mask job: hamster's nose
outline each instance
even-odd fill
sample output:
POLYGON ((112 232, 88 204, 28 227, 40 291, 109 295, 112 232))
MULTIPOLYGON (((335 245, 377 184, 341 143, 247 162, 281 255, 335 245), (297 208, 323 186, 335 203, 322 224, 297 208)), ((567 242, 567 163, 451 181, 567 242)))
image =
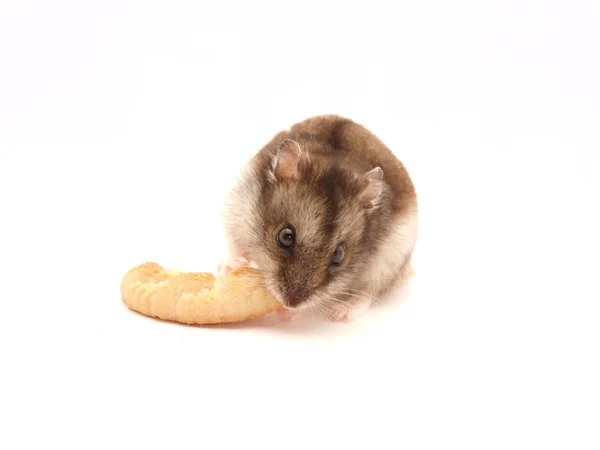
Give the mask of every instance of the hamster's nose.
POLYGON ((308 289, 304 286, 300 286, 291 288, 286 291, 286 299, 288 306, 294 307, 297 306, 308 297, 308 289))

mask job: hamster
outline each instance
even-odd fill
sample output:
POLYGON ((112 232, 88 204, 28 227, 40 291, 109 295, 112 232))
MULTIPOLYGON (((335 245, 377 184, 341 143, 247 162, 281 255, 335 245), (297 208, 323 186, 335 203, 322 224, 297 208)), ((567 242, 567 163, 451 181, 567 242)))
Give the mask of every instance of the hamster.
POLYGON ((347 118, 336 115, 320 115, 301 121, 278 133, 246 163, 225 200, 222 217, 229 255, 219 266, 219 274, 243 264, 258 269, 264 277, 266 287, 283 305, 288 317, 295 312, 312 307, 334 321, 352 322, 408 275, 418 232, 418 212, 416 191, 406 168, 383 142, 363 126, 347 118))

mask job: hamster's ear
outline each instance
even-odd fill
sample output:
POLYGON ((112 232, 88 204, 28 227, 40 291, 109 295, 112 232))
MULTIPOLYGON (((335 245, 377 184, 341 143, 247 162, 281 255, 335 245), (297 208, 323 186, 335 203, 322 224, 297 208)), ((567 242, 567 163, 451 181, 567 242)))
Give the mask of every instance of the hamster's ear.
POLYGON ((272 180, 294 179, 298 179, 300 175, 299 166, 302 153, 300 146, 294 139, 287 139, 282 142, 273 156, 271 162, 270 173, 272 180))
POLYGON ((381 201, 383 186, 383 171, 381 167, 376 167, 363 175, 363 187, 359 197, 360 203, 366 208, 370 209, 378 207, 381 201))

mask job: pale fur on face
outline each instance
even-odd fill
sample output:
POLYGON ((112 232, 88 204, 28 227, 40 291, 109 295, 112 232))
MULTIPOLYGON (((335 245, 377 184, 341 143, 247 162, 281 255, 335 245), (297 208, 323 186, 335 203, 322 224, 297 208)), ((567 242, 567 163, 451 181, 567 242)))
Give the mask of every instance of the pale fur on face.
POLYGON ((236 183, 226 197, 222 215, 226 238, 227 249, 231 259, 239 257, 248 250, 244 244, 250 239, 259 239, 260 234, 257 213, 254 209, 260 194, 260 185, 254 167, 250 164, 246 164, 241 170, 238 176, 236 183))

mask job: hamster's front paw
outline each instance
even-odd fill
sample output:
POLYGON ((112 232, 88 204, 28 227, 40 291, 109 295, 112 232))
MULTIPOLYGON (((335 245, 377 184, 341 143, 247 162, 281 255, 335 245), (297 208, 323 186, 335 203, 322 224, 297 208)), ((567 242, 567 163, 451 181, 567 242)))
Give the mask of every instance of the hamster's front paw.
POLYGON ((348 323, 354 321, 364 314, 370 308, 370 301, 367 299, 360 299, 362 300, 345 303, 341 303, 337 306, 331 309, 328 316, 329 320, 336 322, 344 322, 348 323))
POLYGON ((225 260, 220 262, 217 269, 218 276, 222 276, 237 268, 250 265, 249 261, 243 257, 239 257, 231 259, 225 260))

